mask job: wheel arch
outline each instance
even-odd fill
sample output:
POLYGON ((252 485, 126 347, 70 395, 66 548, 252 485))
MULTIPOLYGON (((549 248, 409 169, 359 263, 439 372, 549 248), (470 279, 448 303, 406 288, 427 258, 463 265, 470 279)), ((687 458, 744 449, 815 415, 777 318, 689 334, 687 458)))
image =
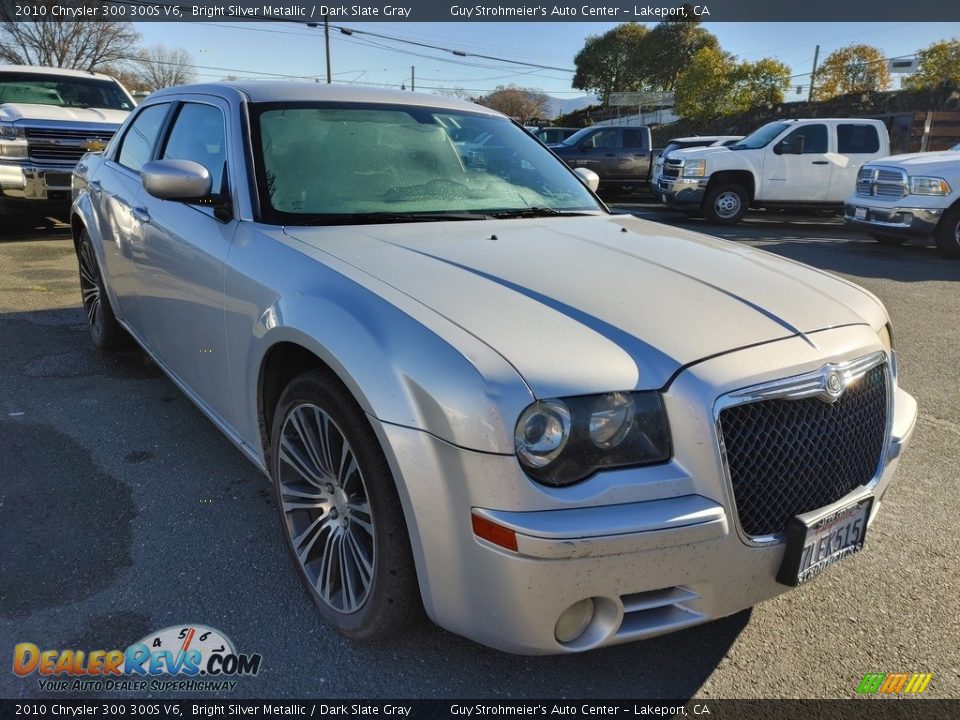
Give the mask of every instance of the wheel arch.
POLYGON ((743 187, 747 191, 749 202, 752 203, 756 197, 755 193, 756 187, 755 179, 753 173, 747 170, 724 170, 712 174, 708 183, 707 191, 709 191, 721 183, 734 183, 743 187))

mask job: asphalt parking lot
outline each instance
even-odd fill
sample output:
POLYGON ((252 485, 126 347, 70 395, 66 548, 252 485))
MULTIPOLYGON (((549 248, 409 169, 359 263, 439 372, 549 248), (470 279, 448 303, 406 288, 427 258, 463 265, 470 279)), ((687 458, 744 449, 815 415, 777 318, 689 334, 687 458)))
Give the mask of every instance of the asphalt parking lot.
POLYGON ((933 672, 927 697, 960 697, 960 450, 960 262, 943 259, 932 246, 881 247, 831 218, 756 214, 735 228, 718 228, 646 205, 625 208, 643 217, 684 225, 796 259, 852 279, 879 295, 892 315, 901 371, 900 382, 921 404, 916 434, 863 551, 806 587, 730 618, 657 639, 576 656, 534 658, 505 655, 447 633, 424 620, 410 632, 383 645, 353 645, 323 625, 288 562, 267 481, 140 352, 105 358, 90 346, 80 301, 72 243, 64 227, 0 234, 0 617, 0 697, 40 697, 36 676, 21 680, 8 670, 13 646, 26 640, 45 648, 122 648, 151 632, 174 624, 201 623, 224 630, 240 651, 263 655, 261 673, 239 681, 232 697, 349 697, 602 698, 851 697, 865 672, 933 672))

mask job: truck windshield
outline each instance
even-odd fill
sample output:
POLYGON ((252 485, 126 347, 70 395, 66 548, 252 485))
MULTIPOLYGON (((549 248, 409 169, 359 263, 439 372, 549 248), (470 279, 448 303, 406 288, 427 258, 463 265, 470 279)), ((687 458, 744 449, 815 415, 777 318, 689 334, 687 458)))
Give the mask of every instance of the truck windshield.
POLYGON ((605 211, 585 186, 561 161, 523 130, 502 117, 418 106, 339 103, 286 104, 272 103, 254 107, 253 120, 259 194, 269 222, 280 224, 331 224, 446 219, 479 219, 491 216, 516 217, 605 211))
POLYGON ((758 149, 766 146, 786 129, 791 125, 785 122, 772 122, 763 126, 740 141, 730 146, 731 150, 754 149, 758 149))
POLYGON ((133 109, 134 103, 118 84, 111 80, 94 77, 78 77, 53 74, 14 72, 0 72, 0 103, 16 103, 50 105, 65 107, 90 108, 124 110, 128 111, 133 109))

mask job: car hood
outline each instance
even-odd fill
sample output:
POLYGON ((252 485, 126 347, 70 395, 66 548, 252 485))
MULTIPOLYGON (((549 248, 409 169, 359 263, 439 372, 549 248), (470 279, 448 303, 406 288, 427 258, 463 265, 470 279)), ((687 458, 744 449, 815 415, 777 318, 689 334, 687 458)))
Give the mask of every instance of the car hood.
POLYGON ((52 105, 20 103, 5 103, 0 105, 0 119, 11 122, 22 120, 42 120, 67 121, 84 123, 107 124, 119 126, 125 119, 129 113, 122 110, 91 108, 63 107, 52 105))
POLYGON ((675 158, 693 158, 697 159, 706 158, 712 155, 723 154, 731 152, 729 148, 725 146, 708 146, 706 147, 683 148, 671 151, 670 157, 675 158))
POLYGON ((960 164, 960 152, 954 151, 944 151, 940 152, 929 152, 895 155, 871 162, 870 165, 885 165, 894 164, 903 166, 912 174, 950 167, 957 168, 960 164))
POLYGON ((731 350, 846 324, 882 325, 887 315, 872 295, 844 280, 759 250, 627 216, 592 217, 339 227, 288 227, 285 232, 398 289, 474 335, 512 364, 539 398, 626 389, 662 388, 682 366, 731 350))

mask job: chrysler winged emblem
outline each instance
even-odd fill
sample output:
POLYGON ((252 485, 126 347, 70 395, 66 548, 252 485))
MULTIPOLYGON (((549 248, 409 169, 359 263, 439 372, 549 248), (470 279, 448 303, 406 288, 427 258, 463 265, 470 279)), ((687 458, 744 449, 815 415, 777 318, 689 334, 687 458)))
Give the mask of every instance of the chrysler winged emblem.
POLYGON ((818 397, 825 402, 832 403, 837 401, 843 393, 846 388, 846 383, 841 373, 828 366, 824 368, 823 385, 823 392, 818 397))

